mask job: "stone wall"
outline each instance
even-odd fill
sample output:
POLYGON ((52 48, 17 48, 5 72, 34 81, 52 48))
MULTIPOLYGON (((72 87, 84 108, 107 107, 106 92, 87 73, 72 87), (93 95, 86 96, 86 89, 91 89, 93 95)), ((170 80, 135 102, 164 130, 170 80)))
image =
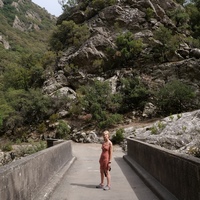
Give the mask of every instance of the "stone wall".
POLYGON ((71 143, 69 140, 60 144, 56 145, 52 147, 31 155, 16 161, 0 168, 0 199, 5 200, 32 200, 37 194, 41 192, 41 191, 53 176, 65 165, 73 159, 71 143))
POLYGON ((200 159, 193 157, 185 155, 173 153, 171 151, 161 148, 139 141, 128 138, 127 141, 127 155, 141 166, 150 174, 156 179, 170 192, 179 200, 195 200, 200 199, 200 159))

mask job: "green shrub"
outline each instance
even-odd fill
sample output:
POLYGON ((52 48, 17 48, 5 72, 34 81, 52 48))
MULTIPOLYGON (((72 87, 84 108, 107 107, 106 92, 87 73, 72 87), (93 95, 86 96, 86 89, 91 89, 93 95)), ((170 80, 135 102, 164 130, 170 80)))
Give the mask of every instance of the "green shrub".
POLYGON ((175 0, 176 2, 182 5, 184 5, 184 2, 185 4, 187 0, 175 0))
POLYGON ((123 142, 124 138, 124 129, 121 128, 117 130, 115 135, 113 135, 111 140, 113 144, 121 144, 119 143, 123 142))
POLYGON ((154 38, 159 41, 161 42, 159 43, 153 43, 152 46, 152 50, 151 54, 153 54, 153 56, 156 61, 165 62, 169 60, 175 53, 175 52, 178 48, 180 43, 179 38, 177 35, 173 35, 172 30, 167 28, 163 26, 160 26, 159 29, 155 30, 154 33, 154 38))
POLYGON ((39 124, 37 129, 40 134, 45 133, 47 129, 47 128, 44 122, 40 124, 39 124))
POLYGON ((154 15, 154 12, 152 8, 147 8, 146 11, 146 18, 148 22, 154 15))
POLYGON ((21 157, 28 155, 33 154, 42 150, 46 148, 46 142, 44 141, 40 141, 39 143, 35 143, 27 145, 22 145, 18 146, 17 152, 16 150, 18 156, 23 156, 21 157))
POLYGON ((187 127, 186 126, 182 126, 182 129, 184 133, 187 129, 187 127))
POLYGON ((177 27, 182 26, 187 23, 189 19, 189 15, 187 14, 185 10, 179 8, 177 9, 176 9, 170 12, 169 13, 170 18, 174 20, 177 27))
POLYGON ((66 64, 64 69, 66 73, 70 74, 73 73, 77 73, 78 71, 78 66, 73 64, 74 63, 68 63, 70 64, 66 64))
POLYGON ((69 132, 70 134, 70 128, 67 123, 63 121, 59 121, 59 123, 56 129, 56 138, 61 139, 69 139, 70 137, 69 132))
POLYGON ((156 125, 155 123, 152 127, 150 127, 151 134, 155 135, 160 133, 166 126, 164 123, 159 121, 156 125))
POLYGON ((39 87, 42 85, 43 81, 42 77, 43 71, 41 64, 38 64, 38 61, 39 57, 37 57, 37 56, 33 58, 32 56, 22 57, 21 60, 17 65, 18 66, 11 66, 7 67, 4 73, 3 80, 3 85, 5 90, 9 88, 12 88, 17 90, 19 89, 23 89, 27 91, 31 88, 34 88, 39 87))
POLYGON ((52 49, 52 50, 57 51, 55 52, 61 51, 72 46, 78 47, 85 42, 88 38, 90 34, 87 25, 78 25, 76 24, 72 21, 63 21, 61 25, 58 25, 54 32, 53 33, 50 40, 50 45, 52 49))
POLYGON ((15 143, 18 145, 20 145, 22 143, 21 139, 18 138, 15 143))
POLYGON ((199 0, 193 0, 192 3, 187 4, 186 6, 186 10, 189 15, 189 22, 190 28, 192 32, 191 31, 192 36, 196 39, 200 39, 199 33, 200 27, 200 4, 199 0))
POLYGON ((182 114, 177 114, 177 119, 180 119, 182 116, 182 114))
POLYGON ((120 67, 120 68, 124 66, 126 67, 129 66, 133 66, 134 62, 138 57, 141 52, 143 47, 143 43, 141 39, 135 39, 133 34, 130 32, 120 34, 116 39, 116 43, 117 47, 116 49, 111 48, 107 48, 106 50, 110 61, 106 62, 106 66, 109 66, 109 68, 115 68, 120 67))
POLYGON ((171 114, 179 113, 184 111, 188 111, 190 108, 192 100, 195 98, 195 94, 192 88, 187 85, 183 83, 178 80, 174 80, 168 83, 162 88, 160 90, 156 95, 157 99, 157 105, 161 110, 163 112, 167 114, 171 114))
POLYGON ((0 115, 1 121, 0 128, 3 130, 5 127, 5 130, 9 129, 13 131, 14 134, 19 127, 38 124, 45 120, 49 118, 50 114, 52 114, 53 111, 52 100, 51 98, 42 94, 42 91, 38 90, 31 89, 28 91, 22 90, 24 89, 18 90, 16 90, 12 88, 10 88, 6 91, 1 93, 0 100, 0 115))
POLYGON ((121 105, 121 111, 124 112, 130 111, 132 109, 137 109, 142 110, 150 95, 150 93, 146 87, 139 79, 134 77, 129 77, 131 78, 125 78, 121 80, 123 86, 120 91, 120 92, 123 97, 123 102, 121 105))
POLYGON ((172 122, 174 118, 174 115, 172 115, 171 112, 169 117, 172 122))
POLYGON ((55 113, 51 115, 49 119, 50 121, 50 123, 54 123, 59 119, 59 115, 56 113, 55 113))
POLYGON ((106 7, 112 5, 116 3, 116 0, 92 0, 92 2, 91 6, 98 11, 101 10, 106 7))
POLYGON ((2 151, 6 151, 7 152, 8 151, 12 151, 13 150, 12 145, 11 143, 5 143, 7 144, 3 144, 1 147, 2 151))
POLYGON ((94 81, 94 83, 92 84, 81 87, 79 93, 79 100, 80 102, 78 106, 84 108, 86 112, 92 114, 93 118, 93 120, 95 120, 97 124, 100 128, 107 127, 113 125, 117 123, 122 119, 121 115, 117 114, 119 110, 121 102, 122 102, 122 98, 121 94, 118 93, 112 94, 111 88, 108 82, 94 81))
POLYGON ((96 68, 96 71, 102 72, 103 70, 103 66, 104 62, 103 59, 97 59, 96 61, 95 59, 92 65, 95 70, 96 68))
POLYGON ((106 116, 102 119, 101 120, 98 124, 97 126, 101 129, 104 129, 108 127, 111 127, 121 121, 122 121, 122 116, 119 114, 113 114, 107 113, 107 115, 104 115, 106 116))
POLYGON ((46 141, 41 141, 37 143, 36 143, 33 145, 34 153, 38 152, 44 149, 46 149, 47 146, 46 141))
POLYGON ((159 121, 158 124, 158 126, 159 130, 163 130, 166 126, 164 123, 159 121))
POLYGON ((154 135, 158 134, 159 131, 158 130, 157 126, 153 125, 150 129, 151 133, 154 135))
POLYGON ((200 48, 200 39, 196 39, 192 37, 188 37, 183 40, 187 43, 187 44, 193 48, 200 48))

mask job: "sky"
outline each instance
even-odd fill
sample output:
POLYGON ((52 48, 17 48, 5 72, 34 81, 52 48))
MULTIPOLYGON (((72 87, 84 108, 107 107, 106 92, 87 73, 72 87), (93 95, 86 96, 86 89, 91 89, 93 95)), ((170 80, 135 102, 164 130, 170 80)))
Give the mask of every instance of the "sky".
POLYGON ((61 15, 62 14, 62 10, 61 6, 58 2, 58 0, 32 0, 32 2, 33 2, 41 7, 46 9, 49 13, 56 16, 57 17, 61 15))

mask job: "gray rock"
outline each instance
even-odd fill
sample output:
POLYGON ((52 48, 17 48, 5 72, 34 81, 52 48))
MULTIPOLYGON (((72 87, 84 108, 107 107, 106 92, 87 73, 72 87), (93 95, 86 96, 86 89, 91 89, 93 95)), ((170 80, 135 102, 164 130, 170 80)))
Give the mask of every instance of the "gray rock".
POLYGON ((131 137, 140 140, 169 149, 175 151, 186 154, 190 154, 192 149, 196 148, 200 148, 199 142, 200 140, 200 134, 199 136, 200 129, 200 125, 199 121, 200 117, 200 110, 196 110, 196 111, 184 113, 180 114, 172 115, 156 122, 149 126, 142 128, 135 129, 135 130, 129 127, 129 129, 125 129, 125 133, 131 137))
POLYGON ((194 57, 198 59, 200 58, 200 49, 196 48, 192 49, 191 48, 190 55, 189 53, 190 57, 194 57))
POLYGON ((0 1, 0 7, 1 9, 4 5, 3 1, 1 0, 0 1))

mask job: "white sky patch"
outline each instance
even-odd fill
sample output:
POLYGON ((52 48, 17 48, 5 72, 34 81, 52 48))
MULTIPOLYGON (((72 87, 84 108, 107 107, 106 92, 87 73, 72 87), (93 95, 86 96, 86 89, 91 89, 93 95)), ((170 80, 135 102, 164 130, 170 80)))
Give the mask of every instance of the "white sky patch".
POLYGON ((32 0, 32 2, 33 2, 41 7, 46 9, 49 13, 56 16, 57 17, 61 15, 62 14, 62 10, 61 6, 58 2, 58 0, 32 0))

